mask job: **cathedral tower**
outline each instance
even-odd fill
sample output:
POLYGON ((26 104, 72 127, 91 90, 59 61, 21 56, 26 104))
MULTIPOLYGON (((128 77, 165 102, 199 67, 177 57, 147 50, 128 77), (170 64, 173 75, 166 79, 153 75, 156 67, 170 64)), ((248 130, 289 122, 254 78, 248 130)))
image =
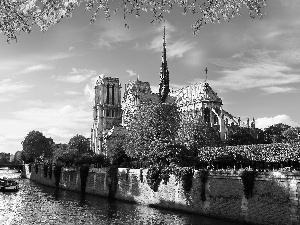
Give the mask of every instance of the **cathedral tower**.
POLYGON ((170 91, 169 86, 169 73, 166 56, 166 41, 165 30, 165 26, 164 28, 163 45, 162 66, 161 64, 160 74, 159 93, 160 98, 162 103, 166 102, 167 97, 170 91))
POLYGON ((114 78, 102 76, 99 76, 96 82, 95 89, 95 97, 93 109, 93 117, 94 121, 93 126, 91 130, 91 149, 96 153, 104 153, 102 147, 103 139, 103 135, 115 125, 120 124, 121 120, 122 113, 121 108, 121 86, 119 82, 119 78, 114 78))

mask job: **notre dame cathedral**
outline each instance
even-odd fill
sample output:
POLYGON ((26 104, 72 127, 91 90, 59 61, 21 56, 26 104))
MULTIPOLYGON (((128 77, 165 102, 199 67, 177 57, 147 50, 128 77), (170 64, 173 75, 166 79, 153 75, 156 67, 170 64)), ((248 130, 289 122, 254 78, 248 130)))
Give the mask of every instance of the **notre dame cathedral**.
POLYGON ((129 118, 138 108, 142 104, 163 102, 177 104, 182 113, 187 112, 199 113, 205 122, 219 131, 220 139, 226 140, 231 126, 234 125, 244 127, 250 127, 255 128, 255 124, 254 117, 250 126, 249 123, 249 118, 245 124, 238 118, 225 111, 222 106, 222 100, 206 81, 202 83, 197 83, 174 91, 170 91, 169 84, 169 72, 167 62, 167 54, 165 36, 164 31, 163 42, 162 62, 160 70, 160 76, 159 93, 152 93, 149 82, 143 82, 138 79, 134 81, 130 81, 125 86, 123 101, 121 101, 121 85, 118 78, 99 76, 96 82, 95 89, 95 99, 93 109, 93 123, 91 131, 91 149, 96 153, 101 153, 107 155, 107 149, 109 149, 109 144, 113 137, 124 135, 129 118), (103 147, 105 143, 106 148, 103 147))

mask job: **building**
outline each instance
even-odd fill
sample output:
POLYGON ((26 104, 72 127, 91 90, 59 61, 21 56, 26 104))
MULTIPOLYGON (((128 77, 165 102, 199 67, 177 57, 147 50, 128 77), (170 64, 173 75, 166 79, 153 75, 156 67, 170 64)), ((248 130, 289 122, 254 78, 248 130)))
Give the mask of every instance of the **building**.
POLYGON ((121 85, 119 82, 119 78, 114 78, 102 76, 99 76, 96 82, 95 91, 95 95, 93 111, 93 123, 91 131, 91 148, 94 152, 99 153, 104 153, 102 148, 103 144, 103 138, 106 133, 115 126, 120 126, 122 119, 121 96, 121 85))
MULTIPOLYGON (((201 116, 205 122, 218 131, 222 140, 226 140, 231 127, 236 126, 249 127, 249 118, 246 124, 241 121, 240 118, 232 116, 231 114, 224 110, 222 100, 210 86, 208 82, 198 83, 170 92, 169 83, 169 72, 167 62, 167 52, 165 38, 165 29, 164 31, 163 42, 162 61, 160 69, 160 74, 159 93, 152 93, 149 82, 144 82, 138 79, 134 81, 129 81, 125 86, 124 94, 122 104, 121 101, 121 85, 118 78, 99 76, 95 88, 95 100, 93 110, 93 116, 94 120, 91 132, 91 149, 95 152, 107 155, 107 150, 109 146, 113 146, 113 140, 118 136, 123 136, 126 132, 126 127, 132 114, 139 110, 139 106, 143 104, 156 103, 160 102, 177 104, 183 114, 197 114, 201 116)), ((254 118, 251 127, 255 127, 254 118)))

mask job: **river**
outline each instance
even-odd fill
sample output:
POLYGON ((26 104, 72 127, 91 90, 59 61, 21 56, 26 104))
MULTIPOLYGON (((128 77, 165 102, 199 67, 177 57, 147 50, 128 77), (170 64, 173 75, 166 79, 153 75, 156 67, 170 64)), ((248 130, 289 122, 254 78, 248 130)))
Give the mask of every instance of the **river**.
POLYGON ((88 194, 84 195, 80 193, 64 190, 57 190, 54 188, 41 185, 26 179, 22 179, 18 178, 20 174, 11 171, 0 169, 0 177, 14 177, 19 181, 20 189, 17 193, 4 193, 0 192, 0 225, 7 225, 58 224, 68 225, 75 224, 95 224, 99 225, 114 224, 127 225, 136 224, 141 225, 143 224, 160 225, 168 224, 177 225, 243 225, 240 223, 230 222, 191 214, 183 213, 162 209, 153 208, 146 206, 119 201, 114 201, 88 194))

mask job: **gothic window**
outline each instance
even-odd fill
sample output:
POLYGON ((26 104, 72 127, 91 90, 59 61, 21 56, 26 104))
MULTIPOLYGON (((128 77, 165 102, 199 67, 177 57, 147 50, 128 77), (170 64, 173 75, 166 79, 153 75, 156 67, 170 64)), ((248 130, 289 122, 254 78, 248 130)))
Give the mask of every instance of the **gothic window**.
POLYGON ((107 99, 106 97, 106 103, 109 104, 109 84, 107 84, 107 97, 106 95, 107 99))
POLYGON ((110 112, 109 114, 110 110, 108 108, 106 111, 106 117, 110 117, 110 112))
POLYGON ((112 85, 112 105, 114 105, 114 96, 115 92, 114 94, 115 87, 116 86, 112 85))

